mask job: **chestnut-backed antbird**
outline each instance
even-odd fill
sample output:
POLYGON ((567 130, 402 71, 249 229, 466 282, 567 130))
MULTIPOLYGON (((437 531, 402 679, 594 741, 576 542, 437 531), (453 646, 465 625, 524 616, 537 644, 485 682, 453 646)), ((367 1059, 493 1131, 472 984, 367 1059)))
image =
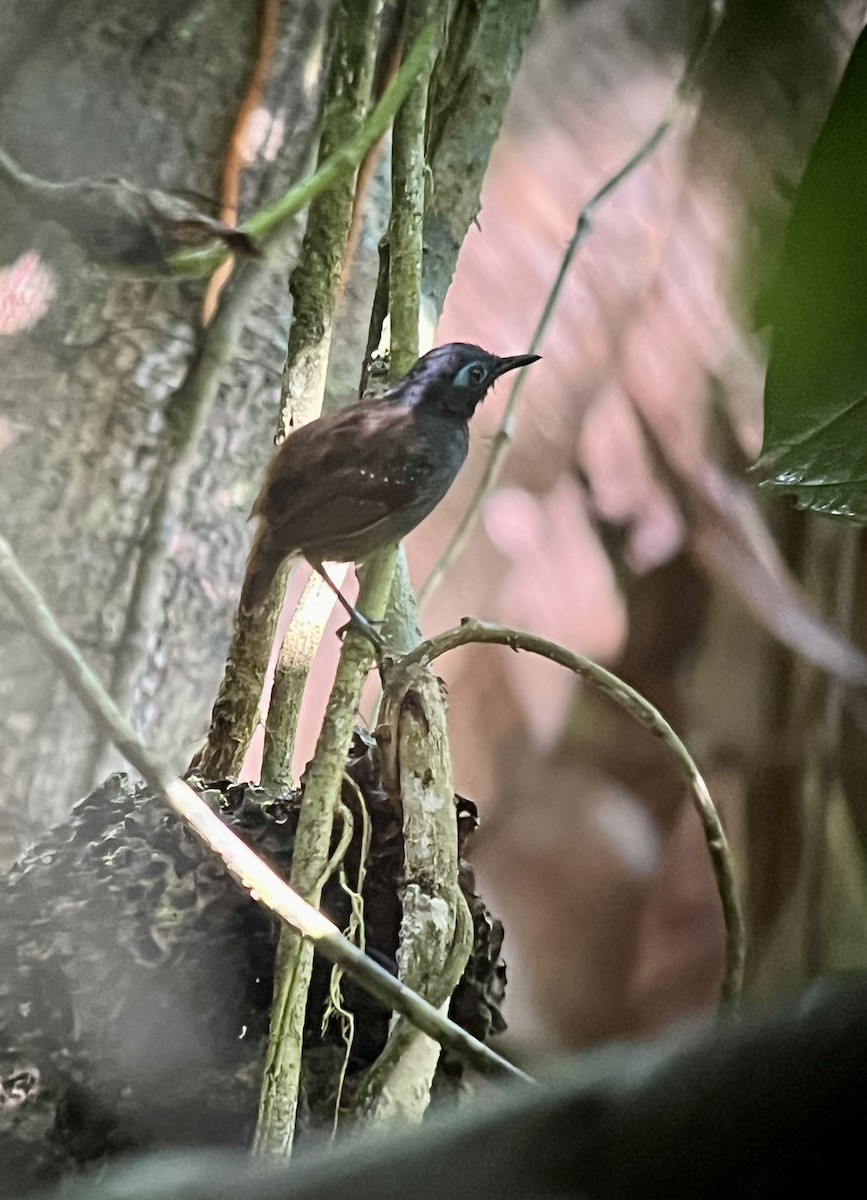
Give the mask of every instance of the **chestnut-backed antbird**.
POLYGON ((536 361, 539 355, 495 356, 472 344, 452 343, 434 349, 417 361, 407 375, 379 399, 364 400, 319 418, 291 432, 275 454, 251 514, 260 522, 247 565, 240 606, 250 612, 263 603, 280 564, 290 557, 302 554, 332 587, 351 616, 369 634, 369 627, 343 598, 321 567, 324 561, 346 562, 364 560, 376 551, 403 538, 431 512, 448 491, 466 457, 469 443, 468 420, 493 383, 503 374, 536 361))

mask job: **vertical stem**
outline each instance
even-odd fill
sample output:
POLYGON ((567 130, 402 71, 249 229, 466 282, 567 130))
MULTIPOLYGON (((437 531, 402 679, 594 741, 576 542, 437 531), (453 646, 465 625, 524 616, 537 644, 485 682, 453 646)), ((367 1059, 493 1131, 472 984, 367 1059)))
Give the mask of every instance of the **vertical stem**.
POLYGON ((240 609, 236 614, 225 670, 213 709, 207 741, 190 766, 207 782, 237 776, 259 719, 259 706, 264 678, 282 605, 289 568, 287 563, 278 572, 266 602, 253 614, 240 609))
MULTIPOLYGON (((426 667, 411 672, 387 692, 382 708, 378 736, 386 730, 384 749, 393 786, 400 795, 403 815, 404 871, 398 973, 400 980, 438 1007, 447 1003, 463 973, 473 944, 472 920, 458 883, 459 869, 457 827, 445 711, 439 680, 426 667)), ((430 1101, 430 1091, 440 1054, 440 1046, 401 1020, 392 1030, 386 1048, 368 1073, 357 1102, 362 1114, 379 1122, 394 1119, 419 1121, 430 1101)))
MULTIPOLYGON (((344 246, 351 222, 356 170, 341 175, 311 203, 301 256, 289 282, 294 304, 278 424, 279 436, 284 436, 290 427, 314 419, 321 410, 333 318, 344 246)), ((225 672, 214 708, 207 744, 196 765, 206 779, 237 775, 258 720, 262 690, 286 583, 286 570, 279 572, 267 601, 257 613, 237 612, 225 672)), ((360 132, 369 104, 381 0, 344 0, 338 11, 332 62, 326 92, 318 159, 320 168, 360 132)), ((291 690, 303 690, 304 672, 296 670, 291 681, 281 681, 280 688, 291 692, 283 700, 298 709, 291 690)), ((284 758, 273 730, 266 744, 269 752, 284 758)), ((303 648, 289 645, 283 657, 297 662, 303 648)), ((264 774, 277 774, 282 767, 263 765, 264 774)), ((286 737, 285 720, 279 736, 286 737)))
MULTIPOLYGON (((392 210, 389 231, 390 263, 389 303, 391 335, 390 354, 392 380, 402 377, 418 358, 418 341, 425 190, 425 133, 430 76, 440 44, 440 36, 430 40, 427 62, 395 119, 392 155, 392 210)), ((442 18, 442 6, 434 0, 408 0, 403 36, 409 45, 427 28, 442 18)))
MULTIPOLYGON (((427 48, 424 66, 394 121, 392 152, 392 207, 388 238, 389 258, 390 375, 393 382, 405 375, 418 358, 425 196, 425 133, 430 79, 442 39, 443 7, 434 0, 408 0, 403 33, 405 45, 418 44, 424 37, 427 48)), ((404 557, 396 579, 391 608, 400 614, 401 633, 405 636, 416 625, 416 606, 404 557)), ((397 549, 388 548, 379 554, 391 556, 393 572, 397 549)))
MULTIPOLYGON (((314 572, 310 576, 292 618, 291 627, 282 643, 277 661, 266 726, 261 785, 273 794, 280 794, 292 785, 292 763, 303 694, 311 663, 333 608, 334 600, 333 594, 319 575, 314 572)), ((339 576, 335 580, 340 587, 343 579, 339 576)))
MULTIPOLYGON (((329 858, 333 818, 338 801, 356 713, 371 658, 369 642, 350 630, 346 638, 315 755, 306 777, 304 797, 295 839, 290 883, 293 889, 312 905, 319 904, 329 858)), ((307 996, 312 969, 313 947, 288 926, 282 928, 276 966, 275 988, 255 1150, 288 1156, 291 1152, 297 1108, 307 996)), ((358 601, 359 609, 375 623, 383 617, 392 586, 393 555, 384 554, 370 562, 358 601)))
MULTIPOLYGON (((400 765, 394 773, 403 813, 405 885, 401 897, 403 914, 398 955, 399 978, 405 983, 426 987, 437 993, 436 1003, 445 1003, 462 974, 470 948, 465 921, 466 907, 458 888, 457 835, 444 703, 438 681, 425 669, 413 680, 413 704, 394 721, 388 753, 400 765)), ((395 120, 392 154, 392 212, 389 230, 390 271, 389 292, 391 377, 403 376, 418 357, 426 172, 425 141, 430 76, 440 44, 439 36, 431 49, 427 71, 420 76, 395 120)), ((387 1047, 369 1073, 357 1102, 365 1115, 381 1121, 396 1115, 417 1121, 427 1107, 440 1048, 427 1040, 413 1038, 402 1023, 391 1035, 387 1047)), ((433 0, 409 0, 405 21, 407 41, 435 23, 442 7, 433 0)), ((415 623, 415 606, 407 574, 402 573, 392 601, 398 629, 404 638, 415 623)))
MULTIPOLYGON (((301 257, 289 280, 293 309, 281 398, 280 434, 285 437, 291 429, 320 416, 331 342, 334 309, 338 297, 344 252, 351 224, 356 187, 357 170, 336 181, 311 204, 301 257)), ((335 14, 334 41, 319 150, 319 167, 356 135, 363 125, 370 101, 382 0, 342 0, 335 14)))
MULTIPOLYGON (((293 317, 282 383, 278 437, 284 437, 294 428, 320 416, 323 404, 335 309, 338 302, 344 255, 352 221, 357 171, 351 172, 318 197, 311 206, 300 259, 290 278, 290 292, 293 298, 293 317)), ((344 0, 335 14, 336 25, 319 152, 319 166, 356 135, 363 124, 370 100, 382 0, 344 0)), ((322 633, 318 620, 311 623, 294 619, 285 637, 276 666, 274 684, 268 710, 262 772, 263 781, 278 785, 287 783, 304 686, 322 633)))
MULTIPOLYGON (((283 379, 280 428, 284 437, 293 426, 316 418, 321 411, 342 262, 351 223, 357 171, 321 195, 311 207, 301 260, 292 275, 293 318, 283 379)), ((325 879, 335 811, 356 710, 370 659, 369 645, 355 635, 347 636, 313 763, 308 774, 293 853, 292 882, 305 899, 317 906, 325 879)), ((307 997, 312 970, 313 947, 284 925, 278 948, 270 1031, 255 1143, 256 1151, 291 1155, 297 1111, 307 997)), ((336 14, 335 40, 320 152, 320 165, 359 130, 369 103, 377 41, 381 0, 343 0, 336 14)), ((281 649, 267 725, 263 777, 273 781, 286 775, 303 689, 318 639, 301 624, 290 630, 281 649)), ((372 579, 369 594, 359 598, 374 616, 382 616, 391 582, 372 579), (385 591, 381 602, 375 588, 385 591)))

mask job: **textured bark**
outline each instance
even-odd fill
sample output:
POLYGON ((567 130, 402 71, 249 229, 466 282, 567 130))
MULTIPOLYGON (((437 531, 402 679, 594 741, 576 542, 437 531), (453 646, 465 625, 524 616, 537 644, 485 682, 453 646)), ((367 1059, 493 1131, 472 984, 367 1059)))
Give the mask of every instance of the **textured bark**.
POLYGON ((424 224, 424 295, 433 298, 437 313, 441 310, 466 232, 481 208, 480 194, 492 147, 500 130, 512 84, 521 61, 524 45, 538 13, 538 0, 486 0, 482 4, 456 4, 447 28, 446 44, 431 81, 427 155, 430 172, 424 224))
MULTIPOLYGON (((460 868, 456 808, 447 743, 445 707, 441 683, 428 668, 415 669, 386 693, 379 717, 385 727, 377 727, 384 779, 399 797, 403 823, 404 877, 401 899, 402 916, 397 960, 399 979, 436 1006, 447 1003, 464 971, 472 945, 471 919, 458 887, 460 868)), ((378 1121, 420 1121, 429 1103, 440 1054, 440 1046, 401 1019, 391 1034, 387 1048, 368 1074, 360 1106, 362 1112, 378 1121)))
MULTIPOLYGON (((284 437, 294 427, 317 417, 321 411, 331 342, 333 314, 339 296, 341 272, 344 268, 344 251, 352 219, 357 173, 352 173, 322 196, 312 208, 303 249, 304 276, 297 268, 289 281, 293 300, 293 321, 283 378, 284 394, 281 431, 284 437)), ((319 153, 322 163, 361 128, 370 99, 382 0, 359 0, 338 8, 329 96, 326 102, 319 153)))
MULTIPOLYGON (((213 398, 212 419, 186 445, 187 459, 170 508, 149 528, 168 468, 178 451, 178 421, 185 417, 174 393, 199 345, 200 286, 120 277, 92 266, 56 226, 33 226, 26 212, 11 205, 0 236, 0 263, 11 263, 24 249, 37 248, 57 274, 57 300, 33 331, 2 339, 7 364, 0 380, 0 418, 11 441, 3 453, 0 492, 3 529, 104 678, 111 678, 119 658, 132 656, 130 713, 150 739, 180 766, 205 732, 208 705, 220 672, 247 541, 244 522, 273 429, 287 304, 278 275, 265 272, 242 336, 243 349, 213 398), (140 555, 156 553, 155 592, 132 648, 120 636, 140 555)), ((107 7, 92 0, 57 5, 5 5, 0 22, 0 44, 19 48, 0 93, 0 143, 26 168, 51 180, 116 173, 136 183, 191 191, 217 201, 223 155, 252 66, 257 43, 256 8, 223 0, 140 5, 124 0, 107 7)), ((38 827, 57 817, 114 759, 96 763, 88 724, 10 617, 0 611, 0 770, 16 823, 38 827)), ((316 100, 304 68, 315 64, 328 7, 312 1, 287 5, 265 103, 289 134, 275 162, 245 179, 244 212, 281 190, 304 170, 316 100)))

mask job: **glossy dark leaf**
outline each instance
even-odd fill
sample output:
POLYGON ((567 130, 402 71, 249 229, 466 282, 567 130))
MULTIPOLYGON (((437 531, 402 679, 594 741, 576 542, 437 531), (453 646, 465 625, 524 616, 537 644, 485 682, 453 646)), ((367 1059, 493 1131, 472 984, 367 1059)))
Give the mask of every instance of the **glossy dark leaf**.
POLYGON ((796 197, 779 274, 769 310, 773 331, 765 395, 765 437, 760 467, 768 477, 763 486, 794 493, 801 507, 862 521, 867 520, 867 32, 859 39, 796 197))

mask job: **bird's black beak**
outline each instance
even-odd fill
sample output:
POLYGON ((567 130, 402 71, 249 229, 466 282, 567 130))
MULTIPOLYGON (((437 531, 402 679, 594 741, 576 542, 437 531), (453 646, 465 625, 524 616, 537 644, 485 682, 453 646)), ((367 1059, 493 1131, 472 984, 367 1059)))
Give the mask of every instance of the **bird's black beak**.
POLYGON ((542 356, 535 354, 522 355, 500 358, 493 370, 491 379, 495 379, 506 373, 529 365, 539 360, 542 356))

